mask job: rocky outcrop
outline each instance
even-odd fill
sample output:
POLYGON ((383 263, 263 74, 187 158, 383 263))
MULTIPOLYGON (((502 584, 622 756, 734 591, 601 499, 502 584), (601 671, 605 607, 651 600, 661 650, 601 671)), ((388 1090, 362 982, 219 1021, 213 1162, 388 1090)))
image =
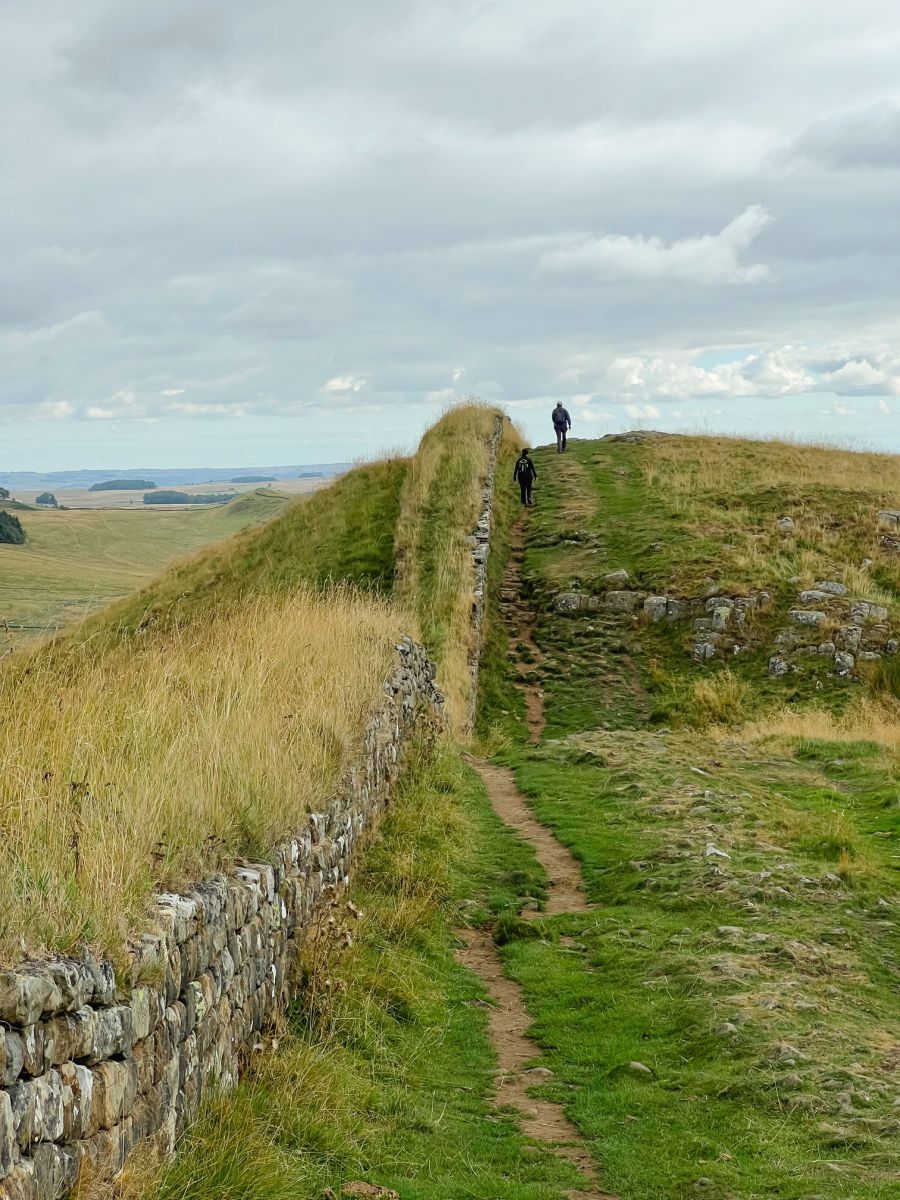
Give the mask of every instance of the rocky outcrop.
POLYGON ((777 677, 802 669, 803 660, 832 660, 834 674, 841 676, 852 676, 859 662, 875 661, 883 656, 897 653, 900 646, 890 627, 888 607, 872 602, 850 597, 846 586, 836 581, 815 582, 812 588, 799 592, 800 607, 790 609, 788 615, 789 625, 774 636, 774 652, 769 660, 769 673, 777 677))
POLYGON ((28 964, 0 973, 0 1196, 5 1200, 55 1200, 70 1193, 83 1166, 102 1178, 114 1175, 137 1142, 150 1141, 165 1152, 195 1115, 209 1087, 231 1088, 263 1031, 292 996, 298 948, 325 900, 347 884, 351 863, 380 820, 412 739, 440 720, 442 698, 434 683, 434 670, 423 649, 406 638, 397 647, 398 665, 384 686, 385 698, 366 730, 363 755, 325 811, 310 814, 304 827, 263 863, 240 862, 182 894, 158 895, 151 927, 133 948, 126 978, 117 980, 111 965, 87 951, 78 958, 28 964))

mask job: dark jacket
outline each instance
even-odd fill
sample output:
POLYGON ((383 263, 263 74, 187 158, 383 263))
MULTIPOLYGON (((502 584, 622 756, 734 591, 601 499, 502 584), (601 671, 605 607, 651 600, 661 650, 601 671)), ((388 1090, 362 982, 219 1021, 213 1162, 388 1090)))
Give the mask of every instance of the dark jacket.
POLYGON ((563 407, 558 407, 553 409, 552 418, 553 424, 555 428, 571 428, 571 420, 568 411, 563 407))
POLYGON ((537 477, 537 472, 534 464, 530 457, 524 455, 519 457, 515 465, 513 478, 513 482, 533 482, 537 477))

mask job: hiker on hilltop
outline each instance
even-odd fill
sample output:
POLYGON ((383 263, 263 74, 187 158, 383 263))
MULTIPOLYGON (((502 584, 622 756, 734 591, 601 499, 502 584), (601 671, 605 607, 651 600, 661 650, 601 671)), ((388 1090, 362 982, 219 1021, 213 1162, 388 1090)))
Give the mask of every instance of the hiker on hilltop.
POLYGON ((552 419, 557 441, 557 448, 559 454, 566 450, 567 442, 567 430, 571 429, 571 419, 567 410, 560 400, 557 404, 552 413, 552 419))
POLYGON ((530 452, 527 448, 522 450, 521 454, 515 465, 513 478, 513 482, 519 482, 521 497, 521 503, 530 507, 534 504, 532 493, 533 484, 537 477, 536 467, 530 457, 530 452))

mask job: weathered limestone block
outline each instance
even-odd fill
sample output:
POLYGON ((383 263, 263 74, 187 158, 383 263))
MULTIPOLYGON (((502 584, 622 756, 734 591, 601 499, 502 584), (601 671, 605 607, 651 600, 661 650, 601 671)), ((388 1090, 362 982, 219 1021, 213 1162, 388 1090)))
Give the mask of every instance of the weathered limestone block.
POLYGON ((789 532, 794 530, 795 526, 794 520, 788 516, 782 516, 776 520, 776 527, 783 532, 789 532))
POLYGON ((89 1052, 85 1057, 88 1063, 92 1065, 115 1055, 123 1054, 131 1048, 133 1042, 132 1031, 132 1015, 130 1007, 126 1005, 118 1005, 113 1007, 97 1010, 94 1015, 93 1030, 93 1042, 89 1052))
POLYGON ((45 1066, 44 1049, 44 1026, 40 1024, 26 1026, 21 1032, 24 1053, 23 1070, 33 1077, 43 1074, 45 1066))
POLYGON ((712 611, 712 627, 714 631, 721 633, 727 631, 731 622, 733 605, 726 605, 717 605, 712 611))
POLYGON ((706 661, 711 659, 715 656, 717 648, 717 643, 711 640, 713 635, 706 635, 706 639, 695 642, 693 652, 693 657, 699 661, 706 661))
POLYGON ((818 645, 817 650, 818 655, 822 657, 834 658, 836 650, 835 642, 831 641, 826 641, 818 645))
POLYGON ((36 1138, 35 1130, 36 1088, 33 1080, 23 1080, 8 1089, 7 1093, 10 1102, 13 1125, 17 1142, 20 1149, 25 1150, 36 1138))
POLYGON ((817 591, 825 593, 832 596, 839 597, 846 595, 848 588, 840 582, 827 580, 827 581, 816 581, 813 586, 817 591))
POLYGON ((824 604, 834 600, 834 595, 821 589, 815 588, 816 589, 805 590, 800 593, 799 598, 800 603, 805 605, 824 604))
POLYGON ((860 623, 870 623, 882 621, 886 621, 888 617, 888 611, 886 607, 865 601, 856 601, 851 605, 850 614, 853 620, 860 623))
POLYGON ((862 630, 860 626, 849 624, 838 628, 835 634, 835 642, 839 649, 854 653, 859 649, 862 636, 862 630))
POLYGON ((780 677, 788 674, 791 670, 790 664, 780 655, 775 655, 769 658, 768 669, 769 674, 774 677, 780 677))
POLYGON ((94 1037, 94 1010, 85 1005, 76 1012, 64 1013, 49 1019, 43 1026, 43 1048, 45 1065, 49 1067, 59 1066, 69 1060, 87 1057, 90 1053, 94 1037))
POLYGON ((15 1165, 17 1157, 17 1130, 10 1097, 6 1092, 0 1092, 0 1180, 9 1175, 15 1165))
POLYGON ((58 1071, 52 1070, 33 1081, 34 1095, 34 1135, 36 1140, 45 1141, 56 1141, 62 1138, 65 1125, 65 1114, 63 1104, 63 1086, 61 1077, 58 1071))
POLYGON ((32 1157, 33 1167, 33 1189, 36 1196, 58 1200, 68 1195, 77 1181, 80 1161, 77 1151, 46 1142, 42 1142, 35 1147, 32 1157))
POLYGON ((90 1002, 95 1006, 105 1006, 114 1003, 116 999, 116 982, 114 968, 109 961, 97 959, 92 953, 86 952, 83 959, 86 972, 90 976, 93 986, 93 995, 90 1002))
POLYGON ((60 1072, 63 1088, 63 1103, 65 1120, 64 1137, 67 1142, 84 1138, 96 1130, 93 1115, 93 1074, 89 1068, 80 1064, 66 1063, 61 1065, 60 1072))
POLYGON ((137 1068, 133 1059, 122 1061, 111 1059, 100 1063, 93 1068, 93 1118, 101 1129, 110 1129, 119 1123, 129 1110, 134 1101, 137 1084, 137 1068))
POLYGON ((890 528, 900 526, 900 511, 896 510, 880 510, 877 514, 877 519, 880 526, 890 528))
POLYGON ((4 1046, 3 1056, 5 1065, 4 1072, 0 1081, 5 1086, 13 1084, 19 1077, 23 1070, 25 1054, 24 1043, 21 1033, 14 1030, 4 1031, 0 1026, 0 1041, 4 1046))
POLYGON ((672 621, 683 620, 690 616, 692 609, 692 602, 687 599, 672 597, 668 597, 666 607, 666 619, 672 621))
POLYGON ((798 609, 791 609, 789 612, 789 619, 796 624, 804 626, 818 627, 826 623, 828 618, 826 613, 822 611, 798 609))
POLYGON ((62 993, 48 973, 20 971, 0 971, 0 1020, 15 1026, 33 1026, 44 1013, 58 1010, 62 1003, 62 993))
POLYGON ((853 672, 855 665, 855 658, 853 654, 845 651, 838 651, 835 655, 835 668, 838 674, 845 675, 853 672))

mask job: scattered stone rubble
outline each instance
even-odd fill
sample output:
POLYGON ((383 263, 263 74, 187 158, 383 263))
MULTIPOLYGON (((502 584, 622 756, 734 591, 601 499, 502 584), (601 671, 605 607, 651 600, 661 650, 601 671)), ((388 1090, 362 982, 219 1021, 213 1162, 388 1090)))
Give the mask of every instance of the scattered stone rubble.
POLYGON ((879 660, 883 655, 894 655, 900 646, 889 625, 889 613, 886 607, 871 602, 848 597, 846 586, 836 581, 820 581, 798 594, 801 607, 789 609, 789 627, 779 631, 774 638, 775 652, 769 659, 769 673, 776 678, 801 669, 799 660, 829 660, 835 673, 840 676, 852 676, 859 662, 879 660))
MULTIPOLYGON (((673 622, 694 618, 693 657, 699 661, 706 661, 718 655, 739 653, 747 647, 749 615, 771 603, 771 593, 762 589, 747 596, 679 597, 651 594, 637 590, 614 588, 596 595, 573 590, 560 593, 555 597, 556 611, 574 615, 583 612, 603 611, 618 615, 641 615, 651 623, 673 622)), ((604 576, 604 582, 627 582, 627 572, 617 571, 604 576)))
MULTIPOLYGON (((788 611, 788 625, 774 636, 774 650, 768 664, 769 673, 776 678, 801 669, 799 660, 814 659, 827 661, 838 676, 852 676, 861 662, 873 661, 898 652, 900 641, 889 625, 889 610, 884 606, 849 596, 847 587, 838 581, 822 580, 798 592, 798 603, 788 611)), ((603 583, 614 585, 598 595, 580 591, 575 588, 557 594, 553 602, 557 612, 572 615, 598 611, 620 616, 642 617, 653 624, 693 619, 692 657, 699 662, 742 654, 754 645, 751 630, 752 616, 772 604, 772 592, 761 588, 745 596, 677 597, 656 594, 621 586, 630 582, 627 571, 621 570, 605 574, 603 583)))
POLYGON ((158 895, 153 926, 133 949, 129 980, 117 982, 111 965, 86 952, 80 958, 31 963, 0 973, 0 1199, 5 1200, 56 1200, 70 1193, 83 1166, 101 1179, 114 1176, 135 1144, 147 1140, 166 1153, 198 1111, 202 1097, 211 1086, 234 1087, 242 1063, 292 994, 291 967, 322 900, 346 884, 353 855, 379 820, 415 731, 440 720, 442 698, 434 683, 434 669, 422 648, 405 638, 397 647, 399 664, 385 686, 385 700, 367 729, 363 761, 351 770, 327 812, 311 814, 298 836, 280 846, 269 863, 239 863, 227 874, 214 875, 184 895, 158 895))

